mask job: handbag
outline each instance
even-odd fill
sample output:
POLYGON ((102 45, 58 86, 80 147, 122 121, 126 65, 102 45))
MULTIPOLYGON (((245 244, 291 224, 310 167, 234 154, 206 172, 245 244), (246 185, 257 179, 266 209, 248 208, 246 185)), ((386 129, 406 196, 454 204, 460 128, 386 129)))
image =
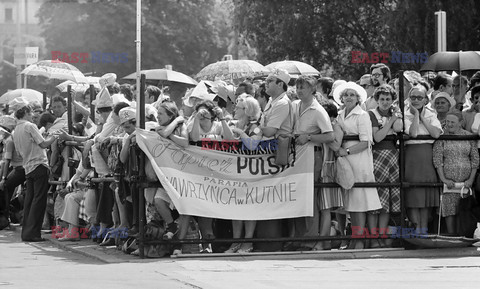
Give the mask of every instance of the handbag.
MULTIPOLYGON (((448 187, 445 183, 443 186, 443 193, 457 193, 462 195, 463 198, 463 195, 465 189, 466 189, 463 182, 458 182, 460 183, 455 183, 454 187, 452 188, 448 188, 448 187)), ((467 192, 468 194, 468 189, 467 192)))
POLYGON ((279 135, 277 139, 278 143, 277 148, 275 155, 275 163, 278 165, 286 165, 290 162, 288 162, 290 153, 292 149, 292 142, 293 138, 291 136, 285 135, 279 135))
MULTIPOLYGON (((295 147, 294 138, 290 135, 279 135, 277 138, 278 146, 277 144, 277 149, 275 153, 275 163, 278 165, 286 165, 289 163, 289 159, 290 153, 293 153, 293 160, 295 160, 295 147)), ((289 108, 290 125, 291 124, 293 128, 295 119, 293 115, 291 101, 288 102, 289 108)))
POLYGON ((342 188, 348 190, 352 188, 354 184, 355 183, 353 170, 348 160, 344 157, 339 156, 336 161, 335 176, 335 182, 339 184, 342 188))

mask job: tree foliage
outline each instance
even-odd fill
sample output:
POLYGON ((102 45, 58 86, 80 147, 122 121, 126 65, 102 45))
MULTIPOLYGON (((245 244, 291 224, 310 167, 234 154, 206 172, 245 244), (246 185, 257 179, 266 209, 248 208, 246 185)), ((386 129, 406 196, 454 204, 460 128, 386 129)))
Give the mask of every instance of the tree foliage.
MULTIPOLYGON (((371 63, 352 63, 351 51, 359 51, 368 53, 397 51, 417 53, 426 52, 430 55, 435 52, 435 24, 434 12, 440 10, 447 11, 447 50, 478 50, 479 26, 477 19, 480 8, 480 2, 472 0, 463 1, 443 0, 422 0, 416 1, 404 0, 308 0, 290 1, 286 0, 235 0, 234 5, 234 27, 258 49, 258 61, 264 64, 286 59, 304 61, 311 64, 329 76, 348 79, 357 79, 368 70, 371 63)), ((418 63, 390 64, 389 65, 393 70, 404 69, 419 69, 422 65, 418 63)))
MULTIPOLYGON (((217 25, 216 21, 226 16, 216 10, 216 0, 142 0, 142 65, 142 69, 163 68, 166 64, 171 64, 175 70, 192 75, 208 64, 219 60, 227 51, 228 41, 224 39, 228 34, 228 27, 217 25)), ((43 35, 46 39, 47 50, 51 51, 55 50, 68 53, 77 52, 85 52, 90 53, 96 51, 111 53, 126 53, 129 57, 127 63, 79 63, 74 65, 84 72, 93 71, 98 75, 108 72, 115 72, 121 77, 135 71, 136 51, 136 1, 126 0, 97 0, 69 1, 53 0, 43 4, 38 14, 44 31, 43 35)))

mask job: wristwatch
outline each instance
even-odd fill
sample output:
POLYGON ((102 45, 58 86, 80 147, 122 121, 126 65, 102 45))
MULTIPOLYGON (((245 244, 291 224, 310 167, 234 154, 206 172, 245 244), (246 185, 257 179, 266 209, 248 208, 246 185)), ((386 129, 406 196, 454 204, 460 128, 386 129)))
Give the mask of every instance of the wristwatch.
POLYGON ((348 147, 346 150, 348 156, 349 154, 350 156, 350 151, 348 147))

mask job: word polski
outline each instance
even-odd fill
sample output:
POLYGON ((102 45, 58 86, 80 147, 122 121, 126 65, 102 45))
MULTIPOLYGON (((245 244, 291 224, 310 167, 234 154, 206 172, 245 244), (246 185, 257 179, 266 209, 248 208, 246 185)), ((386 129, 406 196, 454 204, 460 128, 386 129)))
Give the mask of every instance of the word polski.
POLYGON ((351 51, 351 63, 405 63, 403 64, 412 63, 423 63, 427 62, 428 58, 428 52, 416 53, 406 53, 399 51, 392 51, 391 54, 387 52, 378 52, 370 53, 358 51, 351 51))
POLYGON ((51 51, 52 62, 59 61, 72 64, 73 63, 100 63, 104 64, 109 63, 128 63, 128 53, 110 53, 102 52, 98 51, 89 53, 87 52, 74 52, 70 54, 65 52, 57 51, 51 51))

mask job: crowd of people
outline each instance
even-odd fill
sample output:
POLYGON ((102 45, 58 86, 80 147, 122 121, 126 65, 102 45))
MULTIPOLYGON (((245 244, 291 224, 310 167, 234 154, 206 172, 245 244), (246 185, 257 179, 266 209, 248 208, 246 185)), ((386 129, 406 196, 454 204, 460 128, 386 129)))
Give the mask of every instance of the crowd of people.
MULTIPOLYGON (((115 245, 119 247, 118 232, 128 230, 125 236, 138 237, 138 189, 133 180, 139 170, 138 155, 135 151, 137 110, 145 109, 145 128, 183 147, 197 144, 203 140, 241 140, 248 150, 256 150, 260 141, 274 139, 282 135, 293 135, 295 145, 312 144, 316 145, 314 177, 315 183, 334 182, 337 157, 345 157, 351 166, 355 182, 400 183, 399 142, 393 135, 403 132, 411 137, 405 144, 405 182, 443 182, 446 188, 473 188, 476 183, 480 143, 470 140, 437 140, 442 134, 459 135, 479 134, 480 120, 480 71, 471 78, 440 73, 434 77, 405 70, 402 88, 398 77, 393 79, 388 65, 373 64, 368 72, 356 82, 311 76, 292 77, 286 70, 276 69, 264 79, 247 79, 233 90, 223 81, 210 82, 204 93, 194 94, 188 90, 183 100, 175 102, 159 88, 150 85, 145 90, 146 107, 138 107, 134 97, 134 87, 128 84, 118 85, 114 73, 104 75, 94 97, 87 91, 72 100, 73 113, 67 113, 67 99, 63 91, 52 97, 48 109, 20 97, 11 102, 0 118, 3 153, 1 171, 0 229, 7 228, 10 222, 22 222, 22 240, 28 242, 43 241, 41 230, 54 228, 56 232, 68 232, 57 236, 60 241, 79 241, 84 231, 101 246, 115 245), (102 182, 92 187, 87 181, 93 177, 104 178, 115 177, 115 182, 102 182), (404 115, 400 108, 398 96, 402 89, 405 96, 404 115), (90 104, 95 106, 95 117, 90 117, 90 104), (358 136, 353 139, 344 140, 344 136, 358 136), (419 136, 430 136, 430 139, 415 139, 419 136), (73 125, 68 127, 70 114, 73 125)), ((460 194, 444 192, 438 186, 406 188, 403 205, 399 186, 383 187, 354 187, 350 189, 323 187, 316 189, 312 203, 314 215, 310 217, 282 220, 280 233, 274 236, 308 237, 352 234, 348 227, 355 227, 358 232, 371 232, 394 225, 402 209, 406 209, 409 226, 420 231, 434 231, 438 214, 444 219, 447 234, 459 235, 458 221, 460 194)), ((156 239, 184 239, 194 230, 206 241, 199 250, 206 253, 218 251, 246 253, 261 249, 252 243, 238 242, 223 248, 219 246, 212 248, 208 241, 218 236, 241 238, 265 237, 265 226, 260 226, 257 221, 234 220, 229 223, 205 217, 179 215, 166 191, 162 187, 144 189, 149 223, 161 224, 156 239)), ((288 243, 284 249, 328 250, 333 247, 357 249, 392 246, 385 239, 353 240, 342 244, 326 241, 288 243)), ((148 181, 159 181, 148 160, 145 169, 148 181)), ((173 245, 171 254, 182 254, 182 245, 173 245)), ((151 229, 146 232, 155 235, 156 231, 151 229)))

